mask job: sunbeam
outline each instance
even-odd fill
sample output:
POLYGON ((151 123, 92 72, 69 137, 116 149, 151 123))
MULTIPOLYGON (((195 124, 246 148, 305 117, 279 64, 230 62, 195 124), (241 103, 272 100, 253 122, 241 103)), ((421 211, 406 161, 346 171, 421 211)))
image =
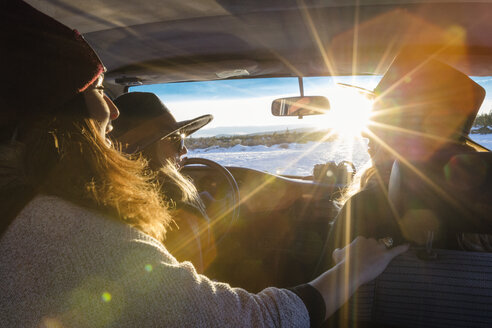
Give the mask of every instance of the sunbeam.
MULTIPOLYGON (((432 134, 414 130, 412 129, 408 129, 396 126, 378 122, 372 120, 368 120, 368 127, 378 128, 381 130, 385 130, 389 132, 397 133, 401 135, 413 136, 418 137, 422 139, 427 139, 439 142, 436 146, 440 144, 447 143, 453 143, 457 142, 448 137, 440 135, 432 134)), ((364 131, 367 132, 367 129, 364 131)))
POLYGON ((359 19, 360 7, 359 0, 355 0, 354 12, 354 19, 353 40, 353 47, 352 60, 352 75, 356 75, 358 70, 357 69, 358 54, 359 32, 359 19))
POLYGON ((301 10, 304 19, 308 26, 312 36, 319 50, 325 64, 331 76, 335 76, 335 70, 334 66, 328 56, 326 50, 320 37, 316 27, 306 6, 303 0, 298 0, 298 6, 301 10))
POLYGON ((370 137, 375 141, 396 159, 400 161, 404 165, 410 169, 419 178, 427 185, 433 189, 437 194, 449 203, 459 206, 455 201, 443 188, 438 185, 428 177, 404 156, 372 132, 369 129, 367 132, 370 137))

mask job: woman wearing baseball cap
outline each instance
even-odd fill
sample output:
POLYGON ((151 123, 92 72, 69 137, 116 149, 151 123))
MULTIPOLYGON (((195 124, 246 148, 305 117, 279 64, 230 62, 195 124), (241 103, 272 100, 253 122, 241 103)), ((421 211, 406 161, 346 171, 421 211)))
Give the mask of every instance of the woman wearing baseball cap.
POLYGON ((0 239, 0 325, 7 327, 107 327, 239 326, 244 327, 316 325, 340 307, 359 286, 373 279, 382 272, 392 258, 405 250, 405 245, 389 249, 372 239, 358 238, 349 246, 334 253, 337 265, 311 282, 291 289, 268 288, 256 294, 213 281, 197 273, 189 262, 180 263, 169 253, 161 241, 171 220, 167 206, 163 203, 151 176, 145 173, 145 161, 130 160, 110 146, 105 135, 111 130, 111 120, 118 117, 118 110, 104 94, 102 87, 103 66, 93 51, 79 34, 20 1, 3 1, 0 6, 0 31, 3 48, 2 57, 9 79, 0 86, 2 136, 0 140, 0 186, 2 218, 2 233, 0 239))

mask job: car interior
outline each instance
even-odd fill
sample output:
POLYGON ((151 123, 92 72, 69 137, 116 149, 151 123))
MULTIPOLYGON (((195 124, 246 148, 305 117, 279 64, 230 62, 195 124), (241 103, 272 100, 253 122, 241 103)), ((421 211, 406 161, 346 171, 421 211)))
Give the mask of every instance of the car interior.
MULTIPOLYGON (((33 6, 61 22, 78 30, 99 55, 106 68, 105 91, 112 99, 138 86, 220 80, 291 77, 298 78, 302 97, 302 78, 325 76, 381 76, 399 51, 423 50, 470 76, 492 76, 492 1, 393 0, 343 1, 324 0, 270 1, 204 0, 189 2, 174 0, 125 1, 109 0, 26 0, 33 6)), ((417 215, 428 212, 439 221, 438 228, 418 227, 425 243, 396 258, 382 275, 364 287, 338 312, 327 326, 424 327, 492 327, 492 250, 487 242, 492 234, 492 155, 486 147, 479 147, 472 153, 445 154, 442 159, 411 165, 398 161, 394 163, 388 188, 388 197, 398 217, 403 218, 411 211, 417 215), (460 234, 456 249, 441 249, 433 246, 442 234, 460 234), (462 244, 475 240, 475 250, 459 250, 462 244)), ((226 166, 200 158, 189 158, 183 172, 191 177, 199 190, 208 192, 216 198, 228 200, 229 208, 211 229, 216 239, 216 255, 204 273, 211 278, 255 293, 269 286, 288 287, 311 281, 320 271, 328 269, 324 250, 331 224, 339 210, 337 199, 356 170, 352 163, 322 163, 310 176, 278 175, 247 167, 226 166), (326 179, 327 170, 335 174, 336 179, 326 179)), ((284 103, 271 106, 277 115, 316 115, 316 112, 294 113, 283 108, 284 103)), ((298 100, 290 100, 290 106, 298 100)))

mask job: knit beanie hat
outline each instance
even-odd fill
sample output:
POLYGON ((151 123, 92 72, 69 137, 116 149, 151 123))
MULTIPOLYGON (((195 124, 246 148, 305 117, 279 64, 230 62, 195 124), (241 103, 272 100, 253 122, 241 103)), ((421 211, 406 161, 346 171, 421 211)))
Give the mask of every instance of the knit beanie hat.
POLYGON ((12 126, 28 117, 55 113, 60 106, 67 102, 90 86, 103 72, 104 68, 98 56, 77 31, 71 29, 20 0, 1 1, 0 8, 0 43, 2 47, 0 54, 0 61, 3 65, 0 86, 0 127, 12 126))

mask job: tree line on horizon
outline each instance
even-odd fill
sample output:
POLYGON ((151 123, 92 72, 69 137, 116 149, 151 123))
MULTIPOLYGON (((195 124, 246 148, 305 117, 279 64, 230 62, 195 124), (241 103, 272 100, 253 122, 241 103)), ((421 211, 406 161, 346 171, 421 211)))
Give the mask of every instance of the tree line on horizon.
POLYGON ((238 145, 249 146, 264 145, 268 146, 277 145, 283 145, 287 148, 289 143, 304 143, 326 139, 326 141, 334 141, 337 137, 334 135, 329 135, 331 130, 323 130, 312 132, 308 132, 290 131, 287 129, 284 131, 271 132, 263 134, 233 135, 194 138, 191 136, 186 139, 186 146, 190 149, 203 149, 211 147, 222 148, 229 148, 238 145))
POLYGON ((487 134, 492 133, 492 110, 491 112, 483 114, 478 115, 475 120, 473 125, 474 129, 472 129, 472 133, 481 134, 487 134))
MULTIPOLYGON (((265 146, 280 145, 288 148, 288 144, 293 143, 306 143, 312 141, 320 141, 318 140, 332 141, 336 139, 336 135, 330 135, 330 130, 324 130, 312 132, 289 131, 287 128, 285 131, 271 132, 263 134, 233 135, 194 138, 190 137, 186 139, 186 144, 189 149, 204 149, 212 147, 221 148, 229 148, 238 145, 248 146, 265 145, 265 146), (330 137, 326 138, 327 134, 330 137)), ((492 133, 492 112, 483 114, 477 116, 471 133, 482 134, 492 133)))

